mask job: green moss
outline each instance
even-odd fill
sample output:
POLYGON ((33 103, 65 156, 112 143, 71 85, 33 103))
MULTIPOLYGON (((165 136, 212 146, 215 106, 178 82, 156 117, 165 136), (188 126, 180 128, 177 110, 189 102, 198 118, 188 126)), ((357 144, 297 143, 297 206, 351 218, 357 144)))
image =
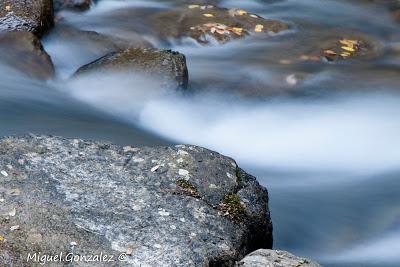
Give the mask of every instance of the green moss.
POLYGON ((193 185, 189 182, 184 179, 180 179, 176 181, 176 183, 182 190, 184 194, 195 197, 200 197, 200 196, 195 186, 193 185))
POLYGON ((236 170, 237 183, 240 184, 242 182, 242 178, 240 169, 237 167, 236 170))
POLYGON ((241 202, 241 201, 240 197, 236 194, 231 194, 224 196, 219 206, 219 209, 223 212, 225 216, 236 222, 243 222, 245 214, 245 209, 241 202))

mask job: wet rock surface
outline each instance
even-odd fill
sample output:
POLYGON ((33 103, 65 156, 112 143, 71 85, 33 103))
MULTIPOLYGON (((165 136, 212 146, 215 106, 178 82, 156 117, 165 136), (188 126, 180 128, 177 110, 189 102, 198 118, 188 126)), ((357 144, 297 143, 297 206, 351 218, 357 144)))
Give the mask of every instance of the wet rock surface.
POLYGON ((154 29, 162 36, 169 38, 180 39, 186 37, 192 38, 201 44, 209 44, 214 42, 221 43, 225 43, 237 39, 243 38, 248 35, 256 33, 256 34, 277 33, 288 29, 288 24, 276 20, 266 19, 242 9, 229 9, 217 7, 213 5, 205 5, 191 4, 178 9, 162 12, 154 16, 152 22, 154 29))
POLYGON ((9 31, 25 31, 32 32, 39 36, 43 35, 46 31, 52 27, 54 23, 53 18, 53 4, 52 0, 2 0, 0 3, 0 32, 9 31))
POLYGON ((162 50, 150 48, 131 48, 118 52, 113 52, 95 61, 84 66, 77 70, 76 75, 79 75, 102 71, 116 71, 140 73, 144 73, 151 77, 155 78, 161 82, 163 87, 178 89, 186 89, 188 84, 188 72, 186 64, 186 59, 184 55, 170 50, 162 50))
POLYGON ((253 252, 248 255, 242 260, 236 264, 236 267, 286 267, 290 266, 303 267, 322 267, 318 263, 311 261, 307 259, 298 257, 285 251, 271 250, 264 249, 260 249, 253 252))
POLYGON ((93 3, 93 1, 91 0, 54 0, 54 10, 57 11, 64 9, 69 9, 73 10, 82 11, 88 10, 93 3))
POLYGON ((50 57, 43 48, 43 47, 39 39, 33 33, 27 32, 9 32, 5 33, 0 33, 0 61, 24 73, 29 76, 40 79, 45 80, 53 78, 54 72, 53 64, 50 57))
MULTIPOLYGON (((4 137, 0 143, 0 213, 1 219, 0 246, 1 264, 19 266, 25 264, 28 253, 39 253, 51 255, 73 253, 77 255, 93 255, 102 253, 115 256, 115 262, 98 262, 97 266, 182 266, 233 266, 235 261, 241 258, 247 253, 259 247, 272 248, 272 226, 269 214, 267 190, 258 184, 255 178, 242 171, 233 160, 207 149, 186 145, 171 147, 153 147, 135 148, 130 146, 122 147, 109 144, 42 136, 4 137), (127 253, 126 262, 117 262, 117 256, 122 253, 127 253)), ((83 263, 79 266, 89 266, 93 263, 83 263)))

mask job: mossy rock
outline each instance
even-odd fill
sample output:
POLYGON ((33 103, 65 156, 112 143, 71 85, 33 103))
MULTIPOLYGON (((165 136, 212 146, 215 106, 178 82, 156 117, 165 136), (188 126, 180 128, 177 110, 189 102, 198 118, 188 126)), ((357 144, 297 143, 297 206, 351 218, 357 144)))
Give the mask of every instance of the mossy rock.
POLYGON ((170 50, 162 50, 150 48, 130 48, 117 52, 113 52, 78 69, 74 76, 95 72, 112 71, 132 73, 139 73, 144 74, 150 77, 153 77, 161 82, 162 87, 178 89, 186 89, 188 84, 188 72, 186 63, 186 59, 184 55, 170 50))
POLYGON ((241 202, 241 197, 236 194, 230 194, 225 196, 219 206, 219 209, 223 212, 225 216, 236 222, 243 222, 243 220, 245 216, 245 209, 242 203, 241 202))

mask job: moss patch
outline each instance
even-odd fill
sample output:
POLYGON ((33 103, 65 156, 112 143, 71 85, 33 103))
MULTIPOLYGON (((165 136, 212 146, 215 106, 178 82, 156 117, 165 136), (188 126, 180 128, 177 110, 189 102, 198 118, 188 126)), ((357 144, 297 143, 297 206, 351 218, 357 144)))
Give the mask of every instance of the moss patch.
POLYGON ((236 194, 231 194, 224 196, 224 197, 222 201, 219 205, 219 210, 223 212, 223 215, 227 217, 233 221, 239 223, 244 221, 245 212, 245 208, 244 207, 241 203, 241 201, 240 197, 236 194))
POLYGON ((176 181, 176 184, 182 189, 182 193, 186 195, 188 195, 194 197, 200 197, 200 196, 195 186, 193 185, 189 182, 184 179, 180 179, 176 181))
POLYGON ((237 183, 240 184, 241 184, 242 180, 241 172, 238 166, 236 169, 236 173, 237 183))

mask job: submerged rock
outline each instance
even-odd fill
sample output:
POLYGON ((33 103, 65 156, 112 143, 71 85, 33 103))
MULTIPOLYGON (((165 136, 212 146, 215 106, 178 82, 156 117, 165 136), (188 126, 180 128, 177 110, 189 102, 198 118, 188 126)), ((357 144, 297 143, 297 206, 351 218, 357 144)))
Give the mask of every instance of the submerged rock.
POLYGON ((269 267, 267 266, 276 267, 285 267, 289 266, 304 267, 322 267, 318 263, 311 261, 307 259, 298 257, 291 254, 285 251, 271 250, 264 249, 260 249, 249 254, 242 260, 236 264, 236 267, 269 267))
POLYGON ((70 9, 74 10, 83 11, 88 10, 93 3, 93 1, 91 0, 54 0, 54 10, 57 11, 61 10, 62 9, 70 9))
POLYGON ((54 23, 53 10, 53 0, 2 0, 0 3, 0 32, 9 31, 25 31, 32 32, 39 36, 43 35, 48 29, 52 27, 54 23))
POLYGON ((185 145, 170 147, 152 147, 136 148, 128 146, 124 148, 110 144, 41 136, 7 137, 0 140, 0 167, 7 175, 0 174, 0 193, 2 200, 0 207, 1 227, 0 261, 2 266, 23 266, 29 253, 39 255, 57 255, 61 252, 79 255, 113 255, 115 262, 96 262, 96 266, 233 266, 236 261, 256 248, 272 248, 272 227, 268 206, 268 194, 266 189, 259 185, 255 178, 241 170, 232 159, 203 148, 185 145), (120 254, 124 255, 124 262, 117 261, 120 254), (6 230, 15 225, 19 226, 17 230, 6 230))
POLYGON ((39 39, 33 33, 27 32, 9 32, 5 33, 0 33, 0 61, 32 77, 45 80, 53 78, 54 72, 54 67, 50 57, 43 48, 43 47, 39 39))
POLYGON ((173 38, 178 39, 186 37, 192 38, 202 44, 208 44, 213 41, 220 43, 225 43, 232 40, 242 38, 253 33, 259 34, 272 33, 277 33, 288 29, 288 24, 275 20, 265 19, 257 15, 241 9, 229 9, 217 7, 210 5, 189 5, 185 7, 159 13, 153 17, 152 22, 155 31, 165 38, 173 38))
POLYGON ((93 72, 110 71, 117 71, 138 73, 143 73, 160 81, 164 87, 173 88, 179 88, 186 89, 188 84, 188 72, 186 64, 186 59, 184 55, 170 50, 162 50, 150 48, 130 48, 122 51, 110 53, 103 57, 78 69, 75 75, 80 75, 93 72))

